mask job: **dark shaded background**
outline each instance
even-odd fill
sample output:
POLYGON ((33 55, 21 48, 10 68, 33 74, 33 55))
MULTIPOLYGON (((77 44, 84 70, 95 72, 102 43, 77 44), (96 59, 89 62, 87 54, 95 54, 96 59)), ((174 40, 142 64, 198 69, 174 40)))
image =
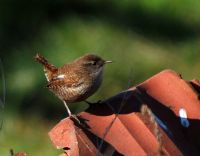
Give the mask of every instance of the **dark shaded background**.
MULTIPOLYGON (((47 131, 51 128, 53 124, 66 116, 66 112, 62 103, 51 93, 45 87, 46 83, 41 66, 34 62, 33 57, 37 52, 41 53, 57 66, 60 66, 86 53, 91 52, 99 55, 106 59, 115 61, 114 63, 106 66, 103 85, 97 93, 88 100, 93 101, 97 101, 111 96, 127 88, 145 80, 163 69, 170 68, 180 72, 187 79, 198 78, 200 74, 199 70, 200 66, 199 58, 200 54, 199 40, 200 16, 200 2, 197 0, 192 1, 180 0, 171 1, 159 0, 128 1, 100 0, 88 1, 90 0, 65 0, 54 1, 48 0, 40 2, 32 2, 9 0, 1 0, 0 5, 0 56, 3 62, 6 82, 6 100, 5 107, 1 109, 1 118, 3 122, 3 126, 0 132, 0 145, 6 156, 9 148, 21 149, 26 151, 35 155, 55 155, 54 150, 46 135, 47 131), (25 133, 20 142, 18 141, 20 133, 25 133), (35 153, 37 148, 41 148, 40 152, 35 153), (39 135, 39 131, 44 133, 39 135)), ((83 103, 79 103, 71 106, 72 112, 77 112, 88 106, 83 103)), ((2 89, 3 83, 1 83, 1 96, 3 91, 2 89)))

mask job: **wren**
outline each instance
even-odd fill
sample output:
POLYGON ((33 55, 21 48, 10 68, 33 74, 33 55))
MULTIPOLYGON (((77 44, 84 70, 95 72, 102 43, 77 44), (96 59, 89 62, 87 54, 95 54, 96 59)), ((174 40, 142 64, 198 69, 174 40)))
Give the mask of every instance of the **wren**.
POLYGON ((87 54, 77 59, 70 63, 68 63, 58 68, 52 64, 49 63, 44 57, 39 54, 35 54, 37 55, 34 57, 37 62, 41 63, 44 67, 44 71, 46 78, 48 82, 47 86, 49 90, 53 92, 60 100, 62 100, 67 110, 69 117, 73 116, 68 106, 68 104, 69 104, 82 101, 86 101, 86 99, 96 92, 100 86, 102 82, 103 76, 103 68, 105 64, 113 62, 111 61, 106 61, 100 57, 96 55, 92 54, 87 54))

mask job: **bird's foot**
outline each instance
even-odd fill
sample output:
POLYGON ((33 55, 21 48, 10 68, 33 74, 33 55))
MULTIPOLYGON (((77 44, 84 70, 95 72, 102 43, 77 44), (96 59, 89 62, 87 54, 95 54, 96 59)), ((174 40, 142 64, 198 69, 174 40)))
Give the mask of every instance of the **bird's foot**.
POLYGON ((79 119, 78 119, 77 115, 73 114, 69 114, 71 115, 69 116, 71 120, 72 119, 74 121, 78 122, 80 125, 81 123, 79 119))

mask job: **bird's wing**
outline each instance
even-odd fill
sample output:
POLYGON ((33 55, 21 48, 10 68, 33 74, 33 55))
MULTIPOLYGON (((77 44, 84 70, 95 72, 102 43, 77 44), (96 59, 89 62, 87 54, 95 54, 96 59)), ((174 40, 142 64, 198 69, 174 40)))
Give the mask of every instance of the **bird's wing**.
POLYGON ((83 77, 82 79, 79 75, 78 75, 75 73, 66 74, 68 73, 64 74, 59 74, 54 76, 48 84, 47 87, 51 89, 52 88, 58 86, 64 86, 68 88, 74 87, 78 87, 80 85, 84 83, 83 77))

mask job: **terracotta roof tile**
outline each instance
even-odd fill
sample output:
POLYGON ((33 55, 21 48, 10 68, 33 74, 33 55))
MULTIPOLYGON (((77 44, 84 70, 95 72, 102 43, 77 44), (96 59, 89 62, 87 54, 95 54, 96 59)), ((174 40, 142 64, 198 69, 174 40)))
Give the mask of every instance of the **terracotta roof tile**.
POLYGON ((200 138, 198 134, 200 131, 200 106, 199 97, 200 85, 198 81, 194 80, 188 82, 182 79, 180 75, 173 71, 169 70, 165 70, 142 83, 104 101, 100 104, 92 104, 86 111, 79 114, 85 120, 83 125, 73 125, 73 122, 68 118, 62 121, 49 133, 51 138, 55 145, 63 148, 67 147, 71 149, 65 150, 68 154, 75 149, 81 156, 90 153, 90 155, 96 155, 97 151, 101 154, 108 155, 115 153, 115 155, 124 155, 129 156, 136 155, 177 155, 200 155, 200 138), (73 145, 74 143, 78 141, 78 145, 73 145), (71 131, 66 127, 72 127, 71 131))

